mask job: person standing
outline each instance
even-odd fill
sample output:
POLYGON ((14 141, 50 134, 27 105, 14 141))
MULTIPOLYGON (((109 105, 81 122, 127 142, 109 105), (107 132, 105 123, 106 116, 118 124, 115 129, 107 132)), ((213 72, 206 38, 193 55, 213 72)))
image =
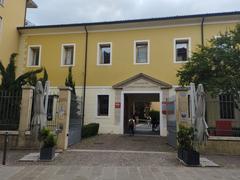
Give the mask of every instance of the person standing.
POLYGON ((134 135, 135 131, 134 133, 135 129, 136 122, 133 115, 129 120, 128 122, 128 126, 130 135, 134 136, 134 135))

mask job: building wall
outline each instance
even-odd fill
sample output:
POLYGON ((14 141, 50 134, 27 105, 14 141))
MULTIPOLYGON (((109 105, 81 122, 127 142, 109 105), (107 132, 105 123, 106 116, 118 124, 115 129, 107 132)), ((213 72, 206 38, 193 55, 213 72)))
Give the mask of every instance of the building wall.
MULTIPOLYGON (((178 80, 176 76, 177 70, 183 65, 180 63, 174 63, 174 39, 187 37, 191 38, 191 50, 195 52, 197 45, 201 43, 201 36, 200 25, 196 25, 192 26, 164 28, 153 29, 103 32, 89 32, 88 51, 87 86, 111 86, 119 82, 139 73, 144 73, 173 85, 178 85, 178 80), (140 65, 134 64, 134 40, 150 40, 150 64, 140 65), (97 42, 112 42, 112 65, 108 66, 97 66, 97 42)), ((64 43, 76 43, 76 65, 72 68, 76 79, 77 85, 82 85, 83 80, 84 64, 85 40, 85 32, 80 33, 56 35, 55 34, 37 35, 26 35, 25 40, 25 53, 24 60, 25 66, 27 61, 27 49, 29 45, 42 45, 42 52, 41 65, 47 68, 52 85, 62 85, 66 76, 67 68, 60 66, 61 60, 61 45, 64 43)), ((218 34, 234 27, 236 24, 223 24, 205 25, 204 30, 205 42, 212 37, 218 34)), ((48 33, 52 33, 50 29, 48 33)))
POLYGON ((19 26, 24 26, 25 13, 26 5, 26 0, 5 0, 3 6, 0 5, 0 17, 2 17, 2 25, 0 25, 1 29, 0 30, 0 60, 5 64, 7 64, 10 56, 13 53, 18 53, 19 38, 19 34, 17 30, 18 25, 19 26))
MULTIPOLYGON (((123 126, 121 118, 121 109, 115 109, 115 102, 121 102, 121 90, 116 90, 112 88, 113 85, 129 78, 139 73, 144 73, 155 78, 173 85, 178 85, 178 80, 176 76, 177 70, 183 65, 174 63, 174 38, 191 38, 191 50, 195 51, 198 44, 201 44, 201 29, 199 24, 193 26, 175 27, 135 30, 114 31, 102 32, 89 32, 88 47, 87 80, 86 96, 85 119, 85 124, 93 122, 100 123, 100 133, 123 133, 123 126), (150 64, 142 65, 138 65, 134 64, 134 40, 149 40, 150 44, 150 64), (97 44, 100 42, 112 42, 112 65, 108 66, 97 66, 97 44), (97 94, 110 94, 109 117, 97 117, 97 94)), ((53 29, 44 30, 44 34, 36 34, 29 35, 25 34, 21 37, 20 50, 19 50, 21 59, 18 68, 23 71, 29 70, 33 68, 27 68, 28 50, 29 45, 41 45, 41 66, 46 67, 51 85, 55 87, 64 85, 68 70, 68 67, 61 67, 61 54, 62 44, 75 43, 76 47, 75 65, 73 68, 73 77, 76 82, 76 86, 83 86, 84 73, 85 47, 85 35, 84 31, 75 33, 68 32, 64 33, 55 34, 53 29)), ((219 34, 219 32, 224 32, 228 29, 233 28, 236 24, 217 24, 204 26, 205 43, 207 43, 207 39, 219 34)), ((161 128, 161 135, 166 137, 167 133, 166 118, 162 113, 160 122, 161 128)), ((162 90, 162 101, 175 95, 175 91, 171 89, 169 90, 162 90)), ((77 92, 79 96, 83 95, 81 87, 77 92)))
POLYGON ((21 46, 25 50, 20 49, 21 53, 19 54, 23 60, 19 64, 18 68, 22 70, 28 71, 36 68, 27 67, 28 55, 28 49, 30 45, 41 45, 41 56, 40 63, 41 61, 41 66, 46 68, 48 73, 50 82, 51 82, 51 86, 61 86, 65 85, 65 80, 68 74, 68 67, 64 66, 61 66, 61 56, 62 44, 75 44, 75 64, 73 68, 72 67, 73 75, 76 85, 83 85, 84 69, 84 63, 85 41, 85 33, 79 33, 77 34, 51 35, 44 35, 26 36, 22 37, 21 46))

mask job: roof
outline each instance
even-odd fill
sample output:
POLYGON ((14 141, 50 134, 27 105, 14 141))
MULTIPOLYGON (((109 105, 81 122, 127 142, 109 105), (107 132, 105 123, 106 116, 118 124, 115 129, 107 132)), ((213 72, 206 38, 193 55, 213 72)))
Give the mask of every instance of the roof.
MULTIPOLYGON (((240 20, 239 14, 240 16, 240 11, 233 11, 235 12, 230 12, 212 13, 199 14, 189 15, 173 16, 165 17, 153 18, 137 19, 127 20, 109 21, 99 22, 81 23, 64 24, 50 25, 45 25, 26 27, 18 27, 18 30, 31 29, 52 28, 71 27, 87 26, 91 26, 110 25, 125 24, 138 23, 151 22, 175 20, 186 19, 194 19, 209 18, 214 17, 233 16, 238 16, 238 20, 240 20)), ((29 1, 29 3, 34 1, 30 0, 29 1)))
POLYGON ((139 79, 144 79, 149 81, 157 85, 162 86, 160 87, 164 89, 168 89, 172 88, 172 85, 162 81, 154 78, 150 76, 143 73, 140 73, 136 75, 125 80, 114 85, 113 86, 114 89, 121 89, 128 84, 139 79))
POLYGON ((27 0, 27 8, 37 8, 38 7, 36 3, 32 0, 27 0))

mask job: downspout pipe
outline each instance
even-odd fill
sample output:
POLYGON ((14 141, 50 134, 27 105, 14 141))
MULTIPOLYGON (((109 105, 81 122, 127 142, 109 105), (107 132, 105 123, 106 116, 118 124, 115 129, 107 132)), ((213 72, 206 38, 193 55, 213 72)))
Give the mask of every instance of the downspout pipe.
POLYGON ((204 27, 205 17, 202 17, 201 24, 201 45, 204 46, 204 27))
POLYGON ((83 106, 82 111, 83 109, 82 120, 82 125, 84 125, 85 115, 85 106, 86 102, 85 104, 86 98, 86 87, 87 73, 87 69, 88 53, 88 32, 86 24, 84 27, 86 35, 85 38, 85 58, 84 73, 84 78, 83 93, 83 106))

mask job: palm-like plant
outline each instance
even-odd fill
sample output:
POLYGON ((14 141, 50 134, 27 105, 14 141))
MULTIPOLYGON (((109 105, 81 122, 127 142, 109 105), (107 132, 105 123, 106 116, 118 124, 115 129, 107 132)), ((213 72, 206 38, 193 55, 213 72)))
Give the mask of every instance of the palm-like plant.
POLYGON ((11 91, 20 90, 22 86, 27 84, 28 82, 29 77, 37 74, 41 72, 42 72, 42 68, 38 68, 40 69, 30 71, 23 74, 18 77, 16 77, 16 70, 15 61, 17 54, 15 53, 13 53, 10 58, 10 61, 6 68, 3 65, 1 61, 0 62, 0 74, 2 77, 1 79, 0 90, 7 90, 11 91))

